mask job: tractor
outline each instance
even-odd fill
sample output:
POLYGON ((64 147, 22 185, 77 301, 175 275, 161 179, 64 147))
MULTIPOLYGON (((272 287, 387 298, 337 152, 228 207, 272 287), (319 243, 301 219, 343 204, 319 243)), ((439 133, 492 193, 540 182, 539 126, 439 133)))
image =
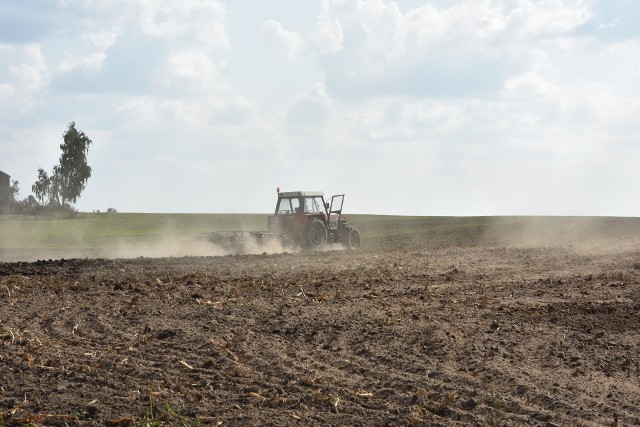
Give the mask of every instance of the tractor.
POLYGON ((325 202, 323 192, 294 191, 281 193, 278 188, 278 198, 274 214, 268 217, 268 233, 281 234, 288 240, 300 247, 314 249, 322 249, 328 243, 341 244, 350 249, 356 249, 360 247, 360 233, 356 227, 348 223, 346 217, 341 213, 345 194, 332 196, 330 200, 325 202))
POLYGON ((295 247, 314 250, 321 250, 328 244, 339 244, 349 249, 359 249, 361 241, 360 234, 357 228, 349 223, 342 213, 344 194, 332 196, 330 201, 325 201, 323 193, 303 191, 282 192, 277 188, 278 197, 274 213, 268 217, 267 231, 239 232, 211 232, 194 236, 193 240, 210 242, 224 249, 234 253, 245 253, 249 248, 262 245, 268 242, 279 241, 284 248, 295 247))

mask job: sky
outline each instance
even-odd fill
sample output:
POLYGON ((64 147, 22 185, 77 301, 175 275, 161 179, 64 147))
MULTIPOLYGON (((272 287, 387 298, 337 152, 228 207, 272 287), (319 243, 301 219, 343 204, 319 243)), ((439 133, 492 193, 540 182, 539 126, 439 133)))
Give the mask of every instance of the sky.
POLYGON ((75 207, 83 212, 113 208, 121 212, 272 212, 277 188, 346 194, 344 212, 401 215, 592 215, 639 216, 640 202, 636 186, 640 180, 640 3, 635 0, 324 0, 54 0, 0 0, 0 168, 20 183, 20 199, 29 196, 39 167, 49 171, 58 163, 63 134, 71 121, 93 141, 87 158, 93 173, 75 207))

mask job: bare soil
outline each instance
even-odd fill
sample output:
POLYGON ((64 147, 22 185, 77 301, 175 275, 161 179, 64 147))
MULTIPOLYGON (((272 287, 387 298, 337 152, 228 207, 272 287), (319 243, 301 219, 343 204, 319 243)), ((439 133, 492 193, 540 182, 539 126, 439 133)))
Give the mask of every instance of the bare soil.
POLYGON ((573 245, 503 246, 499 244, 424 246, 413 244, 386 251, 374 250, 210 257, 63 260, 0 264, 0 425, 142 425, 146 423, 225 425, 609 426, 617 419, 620 426, 640 425, 640 245, 609 243, 584 250, 573 245))

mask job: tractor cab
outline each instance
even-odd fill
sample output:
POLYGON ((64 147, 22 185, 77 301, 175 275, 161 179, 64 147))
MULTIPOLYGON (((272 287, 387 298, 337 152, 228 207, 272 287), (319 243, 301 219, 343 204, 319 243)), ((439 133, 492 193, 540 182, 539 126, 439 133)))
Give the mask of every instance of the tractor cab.
POLYGON ((301 214, 312 215, 316 215, 322 213, 326 214, 326 208, 322 192, 305 192, 297 191, 295 192, 288 192, 278 193, 278 201, 276 206, 275 215, 297 215, 301 214))

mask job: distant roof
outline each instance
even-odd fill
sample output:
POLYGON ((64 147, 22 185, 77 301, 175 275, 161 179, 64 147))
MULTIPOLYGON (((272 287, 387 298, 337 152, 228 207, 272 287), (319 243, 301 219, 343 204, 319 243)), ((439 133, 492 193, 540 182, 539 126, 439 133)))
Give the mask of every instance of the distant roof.
POLYGON ((324 195, 323 192, 313 191, 294 191, 290 192, 282 192, 278 193, 278 197, 282 198, 291 197, 321 197, 324 195))
POLYGON ((2 171, 0 171, 0 176, 4 176, 9 177, 11 176, 7 174, 2 171))

